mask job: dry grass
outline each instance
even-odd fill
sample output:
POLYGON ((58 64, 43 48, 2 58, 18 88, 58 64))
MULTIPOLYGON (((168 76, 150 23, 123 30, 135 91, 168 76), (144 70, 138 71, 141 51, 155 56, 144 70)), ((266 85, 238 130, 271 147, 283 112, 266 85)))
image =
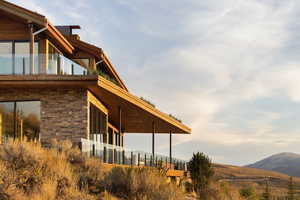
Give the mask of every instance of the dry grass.
POLYGON ((101 161, 83 156, 77 148, 73 148, 71 143, 67 141, 60 142, 52 141, 50 150, 42 148, 40 144, 29 142, 15 142, 11 141, 4 145, 0 145, 0 199, 3 200, 91 200, 115 200, 119 199, 142 200, 166 200, 181 199, 183 194, 181 189, 170 183, 168 183, 166 177, 161 174, 158 170, 150 169, 129 168, 125 169, 121 168, 114 168, 108 172, 103 169, 101 161))
POLYGON ((119 197, 125 197, 125 199, 136 200, 167 200, 184 199, 184 195, 182 191, 178 187, 171 183, 169 183, 165 175, 158 170, 149 168, 126 168, 116 167, 106 176, 105 183, 105 188, 110 192, 114 194, 119 197))
MULTIPOLYGON (((273 196, 281 197, 282 196, 286 196, 288 192, 289 176, 284 174, 272 171, 263 170, 250 168, 216 164, 214 167, 215 169, 215 181, 219 183, 227 183, 235 190, 239 190, 243 188, 247 187, 251 185, 255 188, 258 194, 260 194, 264 191, 265 187, 265 179, 268 178, 271 190, 273 196)), ((300 178, 294 178, 293 180, 295 184, 296 189, 300 194, 300 178)))

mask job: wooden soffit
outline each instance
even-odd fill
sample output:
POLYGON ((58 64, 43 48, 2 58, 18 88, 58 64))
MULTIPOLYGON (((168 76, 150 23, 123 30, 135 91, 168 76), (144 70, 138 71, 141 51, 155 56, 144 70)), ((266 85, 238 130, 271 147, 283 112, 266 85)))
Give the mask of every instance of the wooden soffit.
POLYGON ((119 107, 123 111, 121 112, 122 124, 122 131, 126 133, 152 133, 153 129, 152 125, 154 122, 155 129, 155 133, 169 133, 170 131, 175 134, 191 134, 191 129, 185 125, 167 115, 148 104, 139 98, 131 94, 125 90, 117 86, 103 78, 99 76, 98 86, 92 86, 88 88, 97 96, 109 110, 109 121, 118 126, 119 122, 119 107))

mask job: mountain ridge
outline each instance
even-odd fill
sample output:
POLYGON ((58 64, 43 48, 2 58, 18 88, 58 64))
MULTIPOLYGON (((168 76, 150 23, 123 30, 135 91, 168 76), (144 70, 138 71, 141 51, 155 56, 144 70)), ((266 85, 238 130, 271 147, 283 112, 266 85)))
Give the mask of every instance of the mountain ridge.
POLYGON ((291 152, 284 152, 276 154, 275 154, 256 162, 255 163, 246 165, 245 167, 260 169, 275 171, 289 175, 289 176, 300 177, 300 154, 295 153, 291 152))

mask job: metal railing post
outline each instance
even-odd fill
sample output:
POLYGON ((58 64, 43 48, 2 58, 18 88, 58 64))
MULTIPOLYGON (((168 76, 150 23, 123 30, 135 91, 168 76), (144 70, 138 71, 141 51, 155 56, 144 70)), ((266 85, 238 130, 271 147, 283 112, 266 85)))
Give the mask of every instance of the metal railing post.
POLYGON ((103 162, 106 163, 107 161, 107 151, 106 147, 104 147, 103 152, 103 162))
POLYGON ((131 150, 131 167, 133 164, 133 152, 131 150))
POLYGON ((95 144, 93 142, 92 149, 92 155, 95 156, 95 144))
POLYGON ((140 153, 138 153, 138 166, 140 166, 140 153))
POLYGON ((25 58, 23 56, 23 74, 24 76, 26 72, 25 71, 25 58))
POLYGON ((60 75, 61 73, 61 58, 62 57, 58 56, 57 65, 57 75, 60 75))
POLYGON ((74 64, 72 64, 71 67, 71 74, 74 75, 74 64))
POLYGON ((147 155, 145 153, 145 157, 144 166, 147 166, 147 155))

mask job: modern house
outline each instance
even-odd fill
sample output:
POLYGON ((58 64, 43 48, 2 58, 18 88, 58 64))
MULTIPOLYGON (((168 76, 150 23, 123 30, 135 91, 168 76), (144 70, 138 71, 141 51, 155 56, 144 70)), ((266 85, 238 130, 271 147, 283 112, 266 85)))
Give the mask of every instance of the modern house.
MULTIPOLYGON (((44 16, 3 0, 0 0, 0 136, 2 144, 10 138, 36 140, 46 144, 53 138, 60 140, 68 139, 75 143, 80 143, 84 141, 95 141, 100 144, 107 144, 115 147, 124 148, 124 134, 136 133, 147 134, 152 134, 153 153, 154 155, 154 134, 170 134, 170 148, 173 134, 191 134, 191 129, 175 118, 156 109, 153 105, 129 92, 125 84, 102 49, 81 40, 79 36, 73 33, 73 29, 80 29, 78 25, 55 26, 44 16)), ((169 156, 172 157, 171 147, 169 156)))

